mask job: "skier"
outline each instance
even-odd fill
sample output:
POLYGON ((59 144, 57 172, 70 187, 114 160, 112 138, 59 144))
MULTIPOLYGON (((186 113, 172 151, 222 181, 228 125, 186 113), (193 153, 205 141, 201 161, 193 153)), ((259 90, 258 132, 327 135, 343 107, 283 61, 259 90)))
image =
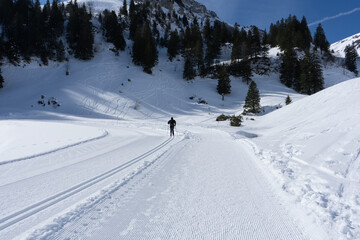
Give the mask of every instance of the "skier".
POLYGON ((174 127, 176 126, 176 122, 173 118, 172 116, 171 118, 168 122, 169 125, 170 123, 170 136, 174 136, 174 127))

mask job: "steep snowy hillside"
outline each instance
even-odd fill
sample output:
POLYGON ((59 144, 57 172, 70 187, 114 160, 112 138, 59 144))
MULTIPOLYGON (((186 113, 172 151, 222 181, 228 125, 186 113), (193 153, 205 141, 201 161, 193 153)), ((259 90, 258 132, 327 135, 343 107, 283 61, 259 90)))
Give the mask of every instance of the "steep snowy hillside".
POLYGON ((246 141, 254 150, 261 161, 268 165, 277 178, 277 182, 282 186, 283 191, 293 196, 295 201, 302 205, 307 213, 315 214, 318 218, 318 222, 324 224, 335 239, 343 239, 344 235, 351 239, 360 239, 360 219, 359 215, 360 209, 360 125, 360 110, 356 105, 360 100, 360 79, 356 78, 331 87, 316 94, 298 101, 268 115, 260 118, 258 123, 251 123, 247 129, 251 131, 246 135, 259 137, 246 141))
POLYGON ((331 44, 330 49, 334 51, 335 55, 339 57, 345 57, 345 53, 344 51, 346 46, 355 44, 354 45, 356 48, 359 55, 360 55, 360 33, 359 33, 339 41, 335 43, 331 44))

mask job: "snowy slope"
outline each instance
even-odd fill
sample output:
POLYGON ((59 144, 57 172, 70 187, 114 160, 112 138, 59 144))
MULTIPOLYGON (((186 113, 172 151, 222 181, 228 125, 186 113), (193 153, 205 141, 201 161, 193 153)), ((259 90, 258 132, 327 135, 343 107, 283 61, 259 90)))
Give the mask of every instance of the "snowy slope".
POLYGON ((330 45, 330 50, 333 50, 336 56, 341 57, 345 57, 345 55, 344 51, 346 46, 349 45, 354 45, 356 48, 359 55, 360 55, 360 33, 359 33, 334 43, 330 45))
POLYGON ((360 198, 360 136, 360 111, 356 104, 360 102, 360 79, 358 78, 334 86, 307 98, 303 99, 259 119, 259 123, 252 125, 251 133, 260 136, 249 143, 254 149, 260 159, 272 169, 272 173, 278 177, 278 183, 282 185, 284 191, 293 195, 295 200, 319 218, 318 221, 339 233, 334 239, 341 239, 341 233, 352 239, 360 239, 360 220, 359 216, 360 206, 359 202, 360 198))

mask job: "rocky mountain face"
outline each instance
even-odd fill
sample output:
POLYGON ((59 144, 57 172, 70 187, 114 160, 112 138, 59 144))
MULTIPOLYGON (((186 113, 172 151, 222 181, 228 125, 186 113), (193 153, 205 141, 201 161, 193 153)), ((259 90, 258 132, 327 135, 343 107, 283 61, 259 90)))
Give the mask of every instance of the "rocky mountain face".
POLYGON ((203 17, 213 18, 217 19, 218 17, 216 13, 207 9, 204 5, 194 0, 138 0, 134 2, 144 2, 148 1, 152 4, 160 4, 162 7, 167 9, 171 11, 175 9, 179 14, 189 13, 203 17))
MULTIPOLYGON (((212 20, 219 20, 216 13, 207 9, 204 5, 194 0, 135 0, 135 4, 138 3, 144 3, 148 1, 154 7, 159 6, 162 8, 172 12, 174 9, 177 14, 181 16, 185 15, 190 19, 194 18, 195 16, 199 19, 203 19, 208 18, 212 20)), ((123 4, 123 0, 78 0, 77 2, 80 4, 84 4, 89 7, 90 7, 93 13, 98 13, 103 11, 104 9, 113 10, 117 12, 119 11, 123 4)), ((129 6, 130 0, 128 0, 127 3, 129 6)))

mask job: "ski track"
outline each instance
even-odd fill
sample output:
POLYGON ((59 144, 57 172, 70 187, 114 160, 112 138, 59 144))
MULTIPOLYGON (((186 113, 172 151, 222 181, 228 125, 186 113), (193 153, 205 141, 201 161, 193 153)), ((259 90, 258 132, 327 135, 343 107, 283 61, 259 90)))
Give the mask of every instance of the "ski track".
POLYGON ((143 167, 124 182, 115 184, 107 190, 103 190, 99 196, 88 199, 86 203, 63 215, 30 235, 29 239, 165 239, 281 239, 292 240, 309 239, 286 211, 257 166, 239 142, 229 141, 230 137, 223 133, 206 130, 205 134, 187 132, 183 141, 178 142, 157 158, 151 162, 151 167, 143 167), (221 157, 223 153, 233 148, 232 154, 225 159, 221 157), (208 148, 214 144, 219 147, 215 149, 208 148), (223 186, 215 189, 214 186, 223 186))
MULTIPOLYGON (((173 141, 173 138, 169 138, 157 146, 142 154, 124 163, 90 179, 82 182, 74 186, 40 201, 18 211, 4 217, 0 219, 0 239, 11 239, 7 237, 3 238, 1 232, 14 225, 20 222, 24 221, 28 218, 37 214, 38 213, 43 211, 50 207, 63 201, 88 188, 117 174, 152 155, 157 153, 168 145, 173 141)), ((5 236, 10 236, 5 231, 5 236)), ((147 167, 147 164, 144 165, 147 167)))
POLYGON ((68 149, 73 147, 91 142, 102 139, 108 136, 110 134, 106 131, 104 131, 104 133, 100 136, 89 139, 72 144, 62 147, 54 149, 53 150, 42 153, 31 155, 33 156, 28 156, 20 158, 0 162, 0 166, 3 165, 9 164, 26 160, 28 160, 51 154, 56 152, 68 149))

